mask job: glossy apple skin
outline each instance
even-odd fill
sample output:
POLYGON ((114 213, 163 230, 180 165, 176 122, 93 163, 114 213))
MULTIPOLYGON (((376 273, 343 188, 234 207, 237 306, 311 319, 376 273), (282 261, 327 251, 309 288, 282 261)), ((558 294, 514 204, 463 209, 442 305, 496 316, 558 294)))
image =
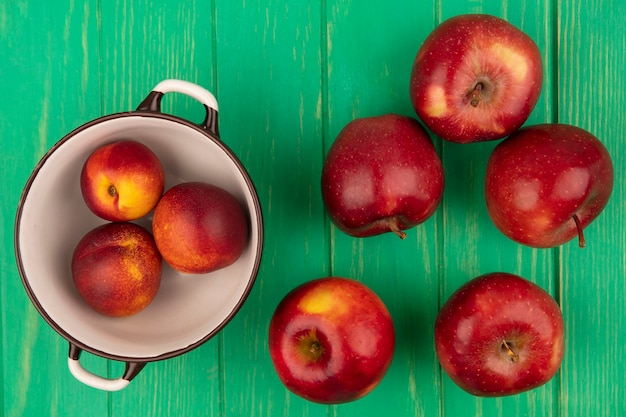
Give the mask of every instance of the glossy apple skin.
POLYGON ((73 281, 80 295, 90 307, 101 314, 113 317, 124 317, 138 313, 149 305, 156 295, 160 286, 162 270, 162 259, 149 232, 136 224, 130 223, 107 223, 90 231, 79 241, 73 253, 71 265, 73 281))
POLYGON ((578 236, 578 229, 573 216, 577 215, 581 228, 580 246, 584 246, 585 242, 582 232, 602 211, 607 204, 613 189, 614 173, 611 158, 606 148, 596 137, 584 130, 574 126, 562 124, 544 124, 525 127, 498 144, 488 160, 485 181, 485 195, 488 212, 493 222, 502 233, 518 243, 539 248, 554 247, 567 242, 578 236))
POLYGON ((351 236, 366 237, 393 231, 403 238, 407 235, 402 231, 411 228, 425 221, 435 212, 442 198, 444 186, 444 175, 442 163, 427 132, 417 120, 402 115, 388 114, 380 116, 355 119, 348 123, 339 134, 330 149, 324 161, 321 179, 321 188, 324 205, 333 223, 341 230, 351 236))
POLYGON ((395 347, 395 334, 392 319, 386 307, 378 296, 362 283, 348 278, 328 277, 310 281, 297 287, 286 295, 275 310, 269 328, 269 350, 272 362, 281 381, 292 392, 310 401, 323 404, 335 404, 348 402, 361 398, 373 390, 383 378, 391 364, 395 347))
POLYGON ((438 136, 451 142, 464 143, 500 139, 512 133, 525 123, 537 102, 542 88, 543 74, 541 54, 535 42, 526 34, 508 22, 497 17, 483 14, 468 14, 453 17, 443 22, 432 31, 417 52, 410 78, 410 97, 414 108, 421 121, 438 136), (483 88, 474 102, 472 93, 479 83, 483 88))
POLYGON ((232 194, 220 187, 202 182, 186 182, 174 186, 165 193, 155 208, 152 225, 155 242, 165 261, 175 270, 189 274, 203 274, 227 267, 235 262, 246 248, 249 236, 249 220, 242 206, 232 194))
POLYGON ((163 192, 165 181, 164 170, 158 157, 147 146, 132 140, 121 140, 98 147, 86 160, 81 171, 80 184, 82 194, 85 201, 90 210, 103 219, 116 222, 130 221, 138 219, 148 214, 156 205, 163 192))
POLYGON ((540 287, 516 275, 505 273, 492 273, 477 277, 461 287, 448 299, 439 312, 435 324, 435 343, 437 356, 444 371, 459 387, 476 396, 507 396, 530 390, 546 383, 554 376, 560 367, 564 351, 564 327, 562 314, 556 301, 540 287), (517 355, 517 361, 513 360, 503 342, 506 341, 513 354, 517 355))

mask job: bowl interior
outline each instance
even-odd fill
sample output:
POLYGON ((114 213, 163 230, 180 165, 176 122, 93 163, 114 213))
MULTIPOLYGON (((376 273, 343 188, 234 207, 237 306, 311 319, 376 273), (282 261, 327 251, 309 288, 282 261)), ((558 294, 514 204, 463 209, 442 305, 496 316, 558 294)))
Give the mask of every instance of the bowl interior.
MULTIPOLYGON (((254 281, 259 265, 262 241, 262 223, 258 199, 246 172, 230 152, 199 130, 183 123, 161 117, 132 113, 95 122, 78 129, 58 143, 42 160, 33 174, 23 196, 17 226, 16 246, 22 275, 31 297, 48 322, 63 335, 89 351, 109 357, 128 359, 143 359, 172 356, 201 344, 227 323, 244 301, 254 281), (144 143, 158 155, 166 172, 166 190, 178 183, 186 181, 205 181, 222 187, 236 196, 250 215, 251 234, 248 247, 234 265, 208 274, 186 275, 173 270, 164 261, 161 287, 154 301, 140 313, 126 318, 110 318, 96 312, 86 305, 74 287, 71 275, 71 258, 75 246, 86 232, 105 222, 89 211, 82 198, 79 182, 81 168, 89 154, 99 146, 118 139, 132 139, 144 143)), ((136 222, 150 230, 151 216, 136 222)))

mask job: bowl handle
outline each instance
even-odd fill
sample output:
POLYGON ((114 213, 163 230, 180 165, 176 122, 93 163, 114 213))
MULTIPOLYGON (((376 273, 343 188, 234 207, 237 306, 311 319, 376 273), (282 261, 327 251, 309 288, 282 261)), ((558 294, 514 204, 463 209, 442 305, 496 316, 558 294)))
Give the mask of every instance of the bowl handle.
POLYGON ((217 117, 218 113, 218 106, 217 101, 212 93, 196 84, 182 80, 172 79, 169 79, 159 82, 137 108, 138 111, 146 111, 161 112, 161 100, 166 93, 176 92, 187 95, 195 99, 204 105, 206 113, 205 120, 199 125, 204 129, 210 131, 214 136, 219 137, 217 117))
POLYGON ((130 382, 143 368, 147 364, 144 362, 126 362, 126 366, 125 371, 122 377, 114 379, 109 379, 98 376, 84 369, 79 360, 82 349, 70 343, 68 362, 68 367, 73 376, 79 381, 91 387, 106 391, 118 391, 126 387, 130 382))

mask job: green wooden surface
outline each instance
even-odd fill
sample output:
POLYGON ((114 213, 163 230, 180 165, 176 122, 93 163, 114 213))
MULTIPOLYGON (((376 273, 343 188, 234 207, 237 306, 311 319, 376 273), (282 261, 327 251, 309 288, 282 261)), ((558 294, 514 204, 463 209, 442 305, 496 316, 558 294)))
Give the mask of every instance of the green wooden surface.
MULTIPOLYGON (((622 0, 484 1, 434 0, 417 1, 327 0, 316 2, 261 0, 223 1, 73 0, 0 0, 0 138, 2 145, 0 193, 0 296, 2 340, 0 347, 0 416, 392 416, 617 416, 626 414, 625 232, 624 135, 626 128, 626 5, 622 0), (70 130, 101 115, 134 109, 151 89, 164 78, 180 78, 197 83, 214 92, 219 101, 221 137, 243 161, 257 187, 264 212, 266 237, 262 267, 250 297, 238 315, 218 336, 188 354, 148 365, 123 392, 100 392, 75 381, 65 366, 68 344, 47 325, 28 300, 17 271, 13 249, 13 223, 19 197, 29 173, 45 151, 70 130), (414 116, 408 96, 408 80, 414 55, 427 34, 444 18, 470 12, 485 12, 504 17, 533 37, 542 51, 545 71, 544 91, 528 123, 565 121, 591 131, 605 143, 615 163, 616 184, 612 199, 602 215, 586 231, 588 247, 582 250, 573 242, 556 249, 539 250, 522 247, 503 237, 488 220, 481 187, 487 159, 496 142, 460 146, 433 138, 444 162, 447 182, 444 199, 436 214, 401 241, 392 235, 363 239, 349 238, 330 225, 321 202, 319 181, 324 155, 341 128, 353 118, 393 112, 414 116), (498 270, 521 274, 549 290, 561 304, 566 322, 566 353, 561 371, 549 384, 525 394, 498 399, 481 399, 462 392, 441 372, 433 350, 433 323, 439 307, 456 288, 475 275, 498 270), (397 328, 397 351, 387 376, 371 394, 356 402, 328 407, 309 403, 290 393, 281 385, 268 358, 266 334, 272 311, 286 292, 301 282, 332 274, 358 278, 377 292, 388 306, 397 328)), ((197 102, 176 94, 166 97, 165 110, 199 122, 203 111, 197 102)), ((99 374, 118 377, 122 365, 86 354, 83 365, 99 374)))

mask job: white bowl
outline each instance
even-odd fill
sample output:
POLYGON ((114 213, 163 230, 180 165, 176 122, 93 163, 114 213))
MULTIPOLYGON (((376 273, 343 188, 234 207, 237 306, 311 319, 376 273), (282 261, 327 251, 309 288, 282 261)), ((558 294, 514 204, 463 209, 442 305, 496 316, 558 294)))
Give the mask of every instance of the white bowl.
MULTIPOLYGON (((110 115, 91 121, 71 132, 51 148, 38 164, 29 178, 21 198, 16 218, 15 243, 17 262, 24 286, 33 304, 48 323, 70 343, 69 367, 76 378, 87 384, 105 390, 116 390, 125 387, 147 362, 168 358, 182 354, 207 341, 226 325, 241 307, 250 291, 257 275, 262 254, 263 228, 260 204, 253 184, 241 162, 217 136, 217 103, 209 92, 194 84, 176 80, 166 80, 155 87, 136 111, 110 115), (208 274, 184 275, 164 264, 161 286, 153 302, 138 314, 123 318, 111 318, 95 312, 81 298, 74 286, 71 274, 71 259, 74 248, 83 235, 105 221, 95 216, 84 203, 79 186, 80 171, 89 154, 98 147, 118 139, 132 139, 145 144, 160 158, 166 173, 166 190, 177 183, 189 181, 203 181, 217 185, 229 191, 239 200, 249 215, 250 225, 249 245, 238 260, 230 266, 208 274), (190 95, 203 103, 207 110, 207 117, 202 126, 183 119, 160 112, 160 101, 164 94, 175 91, 190 95), (91 374, 80 366, 79 357, 82 350, 107 358, 127 362, 127 369, 121 378, 107 379, 91 374)), ((151 217, 136 222, 150 230, 151 217)))

